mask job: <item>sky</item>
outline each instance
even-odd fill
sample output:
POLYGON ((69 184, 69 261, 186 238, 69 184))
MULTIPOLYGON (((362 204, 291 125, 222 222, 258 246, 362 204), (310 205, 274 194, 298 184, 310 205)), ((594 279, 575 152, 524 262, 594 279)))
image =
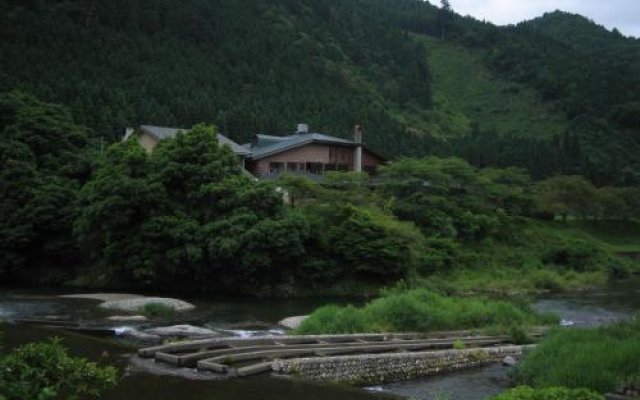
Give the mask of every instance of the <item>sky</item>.
MULTIPOLYGON (((550 12, 559 9, 563 11, 580 14, 610 29, 616 28, 624 35, 640 38, 640 0, 450 0, 452 8, 458 13, 464 15, 471 15, 477 19, 484 20, 500 25, 513 24, 540 16, 546 12, 550 12)), ((432 4, 439 5, 440 1, 430 0, 432 4)))

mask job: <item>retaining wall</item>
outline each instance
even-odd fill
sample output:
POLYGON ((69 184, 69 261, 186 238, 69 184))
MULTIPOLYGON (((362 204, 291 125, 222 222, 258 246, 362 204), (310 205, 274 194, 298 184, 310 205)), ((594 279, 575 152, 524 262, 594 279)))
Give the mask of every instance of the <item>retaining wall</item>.
POLYGON ((509 346, 455 350, 450 350, 423 352, 329 357, 322 357, 275 360, 272 364, 272 369, 276 372, 298 376, 305 379, 313 380, 341 382, 358 385, 371 385, 411 379, 444 373, 458 370, 484 366, 502 362, 505 357, 510 356, 518 359, 525 350, 534 346, 509 346))

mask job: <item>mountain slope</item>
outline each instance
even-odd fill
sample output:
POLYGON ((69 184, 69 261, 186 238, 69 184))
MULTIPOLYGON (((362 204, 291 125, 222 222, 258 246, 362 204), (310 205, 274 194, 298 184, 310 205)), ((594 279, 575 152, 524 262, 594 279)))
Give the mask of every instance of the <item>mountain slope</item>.
POLYGON ((536 178, 557 174, 584 174, 599 185, 640 183, 640 42, 607 30, 582 17, 557 11, 518 26, 500 27, 456 15, 441 20, 438 8, 419 0, 183 0, 178 8, 171 0, 108 1, 87 0, 39 1, 0 0, 0 93, 17 89, 72 108, 76 120, 91 127, 97 135, 117 140, 116 128, 144 123, 189 126, 198 122, 213 123, 237 141, 247 141, 254 133, 289 133, 297 122, 308 122, 312 128, 347 138, 354 123, 365 124, 367 145, 388 156, 419 156, 432 153, 462 156, 481 166, 515 165, 527 168, 536 178), (439 40, 445 23, 445 40, 439 40))
POLYGON ((400 149, 419 148, 421 143, 403 135, 404 128, 389 110, 429 109, 431 102, 431 82, 423 48, 385 18, 384 6, 362 7, 367 1, 201 0, 184 0, 177 9, 170 0, 113 1, 69 0, 58 2, 26 2, 0 1, 0 33, 3 39, 0 49, 0 91, 18 89, 31 92, 46 100, 63 103, 71 107, 80 121, 105 134, 116 128, 138 123, 148 123, 187 126, 201 121, 214 122, 238 141, 246 140, 256 132, 281 133, 291 131, 297 122, 309 122, 314 129, 327 130, 339 135, 349 135, 353 124, 361 123, 368 127, 367 141, 373 146, 388 153, 397 153, 400 149))
POLYGON ((567 124, 566 116, 556 110, 551 102, 544 102, 536 91, 522 84, 502 79, 490 71, 484 64, 485 52, 480 49, 472 49, 453 43, 444 42, 429 36, 420 37, 426 45, 429 63, 434 79, 434 92, 436 99, 444 98, 450 108, 460 111, 470 120, 480 125, 483 129, 490 130, 501 136, 508 135, 519 137, 529 137, 549 139, 562 134, 567 124))

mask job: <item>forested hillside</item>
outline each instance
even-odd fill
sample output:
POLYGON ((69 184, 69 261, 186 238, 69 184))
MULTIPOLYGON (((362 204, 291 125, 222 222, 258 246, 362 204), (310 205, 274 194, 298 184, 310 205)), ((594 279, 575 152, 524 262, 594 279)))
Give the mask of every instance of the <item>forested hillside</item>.
POLYGON ((518 26, 500 27, 443 11, 428 2, 413 0, 259 0, 183 0, 178 8, 169 0, 112 1, 68 0, 57 2, 0 0, 0 93, 16 89, 71 108, 76 121, 93 129, 93 136, 116 141, 118 128, 144 123, 187 127, 199 122, 213 123, 237 141, 244 141, 256 133, 289 133, 296 122, 308 122, 315 129, 346 137, 354 123, 365 124, 367 144, 389 157, 432 154, 461 156, 478 166, 522 166, 537 179, 559 174, 583 174, 599 185, 634 185, 640 183, 640 40, 613 33, 582 17, 557 11, 518 26))
POLYGON ((431 81, 424 48, 387 18, 384 2, 355 1, 271 0, 184 0, 177 8, 175 2, 167 0, 121 1, 68 0, 56 3, 37 1, 0 1, 0 34, 3 38, 0 52, 0 91, 20 89, 50 101, 66 104, 74 110, 78 121, 94 128, 100 135, 107 135, 117 128, 142 123, 189 126, 199 122, 213 123, 240 142, 258 132, 280 133, 291 132, 296 122, 308 122, 316 129, 347 135, 355 123, 363 123, 370 127, 369 142, 397 154, 420 144, 402 133, 404 128, 395 114, 431 108, 431 81))

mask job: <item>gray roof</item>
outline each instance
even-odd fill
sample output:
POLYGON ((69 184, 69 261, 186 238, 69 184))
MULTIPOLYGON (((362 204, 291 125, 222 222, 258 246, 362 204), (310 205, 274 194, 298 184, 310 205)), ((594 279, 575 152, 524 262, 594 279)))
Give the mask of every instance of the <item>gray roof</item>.
POLYGON ((356 146, 355 142, 318 133, 301 133, 282 137, 267 135, 256 135, 257 140, 252 145, 251 150, 252 154, 251 159, 259 159, 291 149, 303 146, 312 143, 332 144, 346 146, 356 146))
MULTIPOLYGON (((188 129, 175 128, 169 127, 163 127, 148 125, 141 125, 140 129, 144 132, 154 137, 158 140, 161 140, 175 137, 179 131, 188 132, 188 129)), ((246 156, 251 154, 251 151, 247 148, 238 144, 219 132, 217 136, 218 143, 222 145, 228 145, 235 154, 246 156)))

